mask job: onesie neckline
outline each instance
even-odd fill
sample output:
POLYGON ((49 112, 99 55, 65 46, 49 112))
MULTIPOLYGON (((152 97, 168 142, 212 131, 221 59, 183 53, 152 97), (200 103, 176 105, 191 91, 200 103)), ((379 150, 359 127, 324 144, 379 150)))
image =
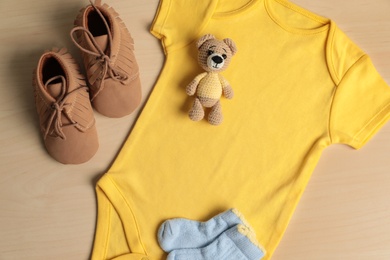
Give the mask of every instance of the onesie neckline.
MULTIPOLYGON (((238 8, 234 10, 226 12, 214 12, 212 16, 214 18, 221 18, 236 15, 245 12, 249 10, 254 6, 260 1, 263 1, 261 0, 250 0, 249 2, 238 8)), ((220 0, 215 0, 215 5, 216 7, 219 1, 220 0)))
POLYGON ((326 31, 328 31, 331 25, 331 20, 329 19, 313 13, 293 3, 286 0, 263 0, 265 8, 270 18, 277 24, 282 28, 287 31, 292 33, 303 34, 307 35, 312 34, 320 33, 326 31), (300 28, 294 27, 290 25, 285 21, 277 16, 273 11, 271 7, 271 2, 275 2, 284 6, 313 20, 322 24, 320 27, 312 28, 300 28))
POLYGON ((240 7, 234 10, 226 12, 219 12, 215 10, 219 0, 214 0, 214 11, 211 16, 213 18, 225 18, 233 16, 252 10, 258 4, 263 4, 266 11, 269 17, 279 26, 288 32, 306 35, 320 33, 326 31, 330 28, 331 24, 331 20, 325 17, 323 17, 307 10, 287 0, 252 0, 240 7), (288 24, 288 22, 280 18, 272 9, 271 5, 276 3, 283 5, 283 6, 292 10, 307 17, 323 25, 315 28, 300 28, 294 27, 288 24))

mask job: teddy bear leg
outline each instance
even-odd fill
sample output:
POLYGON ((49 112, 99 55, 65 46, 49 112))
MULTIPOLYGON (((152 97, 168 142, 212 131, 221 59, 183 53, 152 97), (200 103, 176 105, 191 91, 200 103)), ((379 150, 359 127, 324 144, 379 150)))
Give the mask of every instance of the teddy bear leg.
POLYGON ((189 112, 189 116, 191 120, 195 121, 199 121, 203 119, 205 114, 204 111, 203 106, 201 104, 200 100, 196 97, 192 107, 190 111, 189 112))
POLYGON ((213 125, 218 125, 222 123, 223 119, 222 110, 221 106, 220 101, 217 101, 215 105, 212 107, 210 112, 208 116, 208 122, 213 125))

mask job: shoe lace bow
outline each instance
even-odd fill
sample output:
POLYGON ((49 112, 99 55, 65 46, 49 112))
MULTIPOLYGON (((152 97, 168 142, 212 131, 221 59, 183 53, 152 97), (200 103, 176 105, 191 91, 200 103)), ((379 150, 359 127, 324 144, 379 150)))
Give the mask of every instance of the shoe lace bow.
POLYGON ((93 4, 91 0, 89 1, 93 7, 99 15, 103 21, 107 30, 108 36, 108 45, 107 52, 110 54, 106 54, 104 50, 102 50, 96 41, 92 33, 86 28, 82 26, 78 26, 73 28, 70 33, 72 40, 76 46, 82 51, 96 57, 96 60, 100 62, 103 67, 103 71, 100 83, 97 87, 97 91, 91 99, 91 101, 102 91, 104 87, 103 80, 108 76, 114 80, 119 82, 124 85, 128 83, 129 79, 128 75, 125 74, 119 71, 112 65, 111 56, 111 48, 113 39, 111 33, 110 28, 104 16, 98 8, 93 4), (83 32, 90 40, 92 44, 97 51, 87 49, 81 46, 75 38, 74 33, 78 31, 83 32))
POLYGON ((66 140, 66 137, 63 131, 63 127, 66 127, 78 125, 78 123, 69 117, 64 111, 66 106, 71 105, 67 101, 71 95, 73 95, 82 89, 88 90, 86 86, 82 86, 73 90, 66 94, 66 81, 64 76, 60 75, 50 78, 45 84, 45 89, 47 89, 50 83, 59 79, 61 80, 61 90, 60 94, 56 99, 50 106, 52 111, 46 126, 44 137, 45 141, 49 134, 51 128, 54 134, 62 139, 66 140), (64 114, 71 123, 64 125, 62 121, 62 114, 64 114))

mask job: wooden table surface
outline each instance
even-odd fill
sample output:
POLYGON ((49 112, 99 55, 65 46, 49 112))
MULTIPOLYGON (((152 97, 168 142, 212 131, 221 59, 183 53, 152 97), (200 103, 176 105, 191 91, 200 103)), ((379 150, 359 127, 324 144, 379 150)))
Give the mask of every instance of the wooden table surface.
MULTIPOLYGON (((76 0, 26 1, 0 0, 0 212, 0 259, 89 259, 94 237, 96 213, 95 183, 108 168, 127 137, 142 107, 130 116, 119 119, 110 119, 95 113, 100 143, 100 147, 94 158, 87 163, 80 165, 67 166, 56 162, 45 151, 40 134, 35 110, 31 83, 32 71, 44 49, 66 46, 74 56, 79 57, 79 52, 70 41, 69 33, 78 10, 89 2, 76 0)), ((390 260, 390 124, 388 123, 365 147, 358 151, 342 145, 335 145, 325 150, 273 259, 277 260, 328 259, 365 259, 390 260)), ((369 54, 381 75, 390 85, 390 0, 292 0, 297 4, 324 16, 331 18, 364 50, 369 54)), ((108 2, 118 11, 135 39, 137 58, 140 68, 145 103, 163 65, 164 57, 159 41, 148 32, 158 4, 158 0, 112 0, 108 2)))

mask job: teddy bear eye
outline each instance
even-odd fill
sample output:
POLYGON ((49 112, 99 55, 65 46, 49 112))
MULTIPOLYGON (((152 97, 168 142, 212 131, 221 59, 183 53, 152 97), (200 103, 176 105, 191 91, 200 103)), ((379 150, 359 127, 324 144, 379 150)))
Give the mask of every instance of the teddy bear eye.
POLYGON ((221 56, 225 59, 228 57, 226 56, 228 55, 224 54, 221 56))
POLYGON ((208 54, 207 52, 208 56, 209 56, 213 54, 215 52, 211 50, 208 50, 208 54))

